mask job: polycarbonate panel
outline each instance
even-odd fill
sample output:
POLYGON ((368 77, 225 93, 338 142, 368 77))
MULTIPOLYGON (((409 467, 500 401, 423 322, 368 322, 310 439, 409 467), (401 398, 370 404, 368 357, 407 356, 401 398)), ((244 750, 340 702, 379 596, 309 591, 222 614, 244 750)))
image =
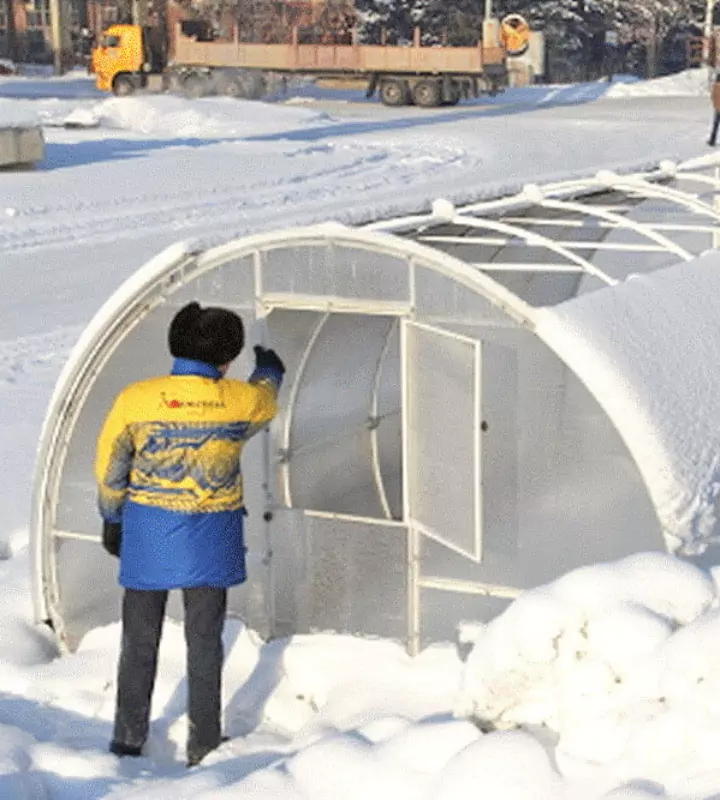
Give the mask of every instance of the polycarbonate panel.
POLYGON ((94 474, 94 464, 97 440, 102 424, 118 393, 129 383, 169 372, 172 360, 167 350, 167 327, 176 309, 168 305, 156 308, 128 333, 111 356, 91 387, 80 412, 69 442, 66 457, 61 474, 55 524, 61 530, 97 535, 100 530, 100 519, 97 507, 97 492, 94 474))
POLYGON ((399 302, 409 302, 409 276, 407 263, 402 259, 370 250, 335 245, 330 243, 319 245, 295 245, 291 248, 277 248, 264 251, 262 259, 262 295, 293 293, 303 295, 329 295, 341 298, 399 302))
POLYGON ((380 496, 372 470, 371 436, 366 424, 361 430, 342 432, 334 440, 327 439, 300 451, 294 451, 290 462, 292 497, 294 507, 379 518, 384 517, 380 496))
POLYGON ((514 558, 517 554, 518 540, 518 375, 517 352, 513 349, 482 339, 481 347, 482 378, 481 417, 481 449, 483 557, 495 553, 514 558))
POLYGON ((203 273, 181 288, 172 296, 171 301, 174 305, 180 306, 195 299, 203 305, 221 306, 238 310, 254 309, 255 297, 254 256, 245 256, 203 273))
MULTIPOLYGON (((571 299, 577 295, 581 281, 589 276, 583 272, 542 272, 504 271, 494 270, 491 264, 482 269, 494 280, 525 302, 534 307, 552 306, 571 299)), ((537 253, 532 257, 540 263, 565 263, 564 258, 546 249, 539 257, 537 253)), ((608 284, 598 279, 592 279, 599 289, 608 284)), ((519 258, 512 258, 513 263, 525 263, 519 258)), ((512 256, 519 254, 507 254, 509 261, 512 256)))
POLYGON ((420 603, 422 611, 420 630, 420 643, 422 647, 441 642, 459 643, 459 629, 466 623, 488 622, 505 610, 512 601, 504 598, 458 593, 426 588, 420 590, 420 603))
POLYGON ((100 544, 75 540, 55 538, 54 547, 59 595, 59 605, 65 628, 66 646, 74 650, 84 635, 93 628, 109 624, 120 618, 121 590, 117 582, 118 560, 107 554, 100 544))
POLYGON ((502 310, 494 306, 485 298, 476 292, 434 270, 418 266, 415 270, 415 317, 418 321, 439 324, 447 321, 473 323, 484 323, 496 325, 515 326, 516 322, 502 310))
MULTIPOLYGON (((655 511, 639 470, 610 419, 591 394, 562 361, 528 329, 458 325, 453 329, 484 343, 482 409, 489 428, 483 434, 483 564, 475 565, 428 540, 423 540, 422 574, 504 584, 523 588, 545 583, 580 565, 616 559, 641 550, 664 550, 664 543, 655 511), (489 437, 499 426, 508 431, 509 464, 498 472, 494 490, 487 463, 501 454, 485 453, 495 445, 489 437), (508 532, 502 509, 512 491, 512 450, 517 457, 517 540, 508 532), (504 352, 514 353, 518 373, 513 377, 509 353, 505 370, 504 352), (517 397, 515 421, 501 415, 510 413, 513 395, 517 397), (498 349, 494 368, 488 343, 498 349), (498 488, 504 500, 492 511, 498 488), (510 468, 506 484, 499 474, 510 468), (514 439, 509 432, 514 424, 516 432, 514 439)), ((504 433, 496 439, 500 445, 504 433)))
POLYGON ((385 342, 393 324, 392 318, 345 314, 332 314, 325 321, 310 352, 303 373, 297 376, 299 386, 294 407, 285 411, 292 414, 289 466, 292 506, 368 516, 382 516, 378 493, 372 470, 370 439, 373 390, 385 342))
POLYGON ((479 434, 476 411, 479 403, 476 342, 438 330, 404 321, 404 333, 407 379, 405 403, 407 449, 406 469, 408 512, 411 524, 417 523, 422 531, 448 546, 474 559, 479 559, 481 554, 481 503, 479 479, 479 434))
POLYGON ((300 632, 331 630, 342 633, 375 635, 404 640, 407 634, 406 597, 407 532, 403 527, 388 527, 360 522, 306 516, 304 520, 304 578, 298 590, 298 623, 300 632))

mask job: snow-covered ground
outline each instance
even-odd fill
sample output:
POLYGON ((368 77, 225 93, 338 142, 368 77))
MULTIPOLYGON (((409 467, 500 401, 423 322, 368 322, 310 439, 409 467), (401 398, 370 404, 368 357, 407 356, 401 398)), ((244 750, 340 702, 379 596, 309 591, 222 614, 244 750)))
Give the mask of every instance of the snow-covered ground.
POLYGON ((398 644, 327 635, 264 644, 236 620, 227 625, 226 728, 232 739, 192 772, 183 768, 184 655, 180 628, 167 623, 147 759, 118 761, 105 752, 111 729, 118 625, 91 632, 74 656, 58 658, 51 635, 31 625, 27 529, 34 452, 46 403, 70 347, 103 300, 148 258, 176 239, 222 240, 248 232, 331 219, 354 223, 423 208, 440 195, 458 201, 604 168, 623 170, 704 154, 711 112, 700 71, 658 84, 628 83, 528 88, 451 110, 387 109, 351 93, 323 93, 307 88, 290 101, 261 104, 210 98, 192 102, 170 97, 116 99, 99 97, 86 77, 74 74, 61 80, 0 78, 0 120, 30 115, 46 124, 47 159, 35 172, 0 172, 0 511, 0 799, 255 797, 295 800, 451 800, 480 797, 498 800, 592 800, 603 797, 711 800, 720 796, 720 690, 718 592, 712 575, 667 556, 639 555, 617 564, 592 566, 527 594, 488 627, 466 626, 464 636, 475 645, 465 665, 452 645, 431 647, 412 661, 398 644), (67 118, 95 126, 76 130, 59 127, 67 118))

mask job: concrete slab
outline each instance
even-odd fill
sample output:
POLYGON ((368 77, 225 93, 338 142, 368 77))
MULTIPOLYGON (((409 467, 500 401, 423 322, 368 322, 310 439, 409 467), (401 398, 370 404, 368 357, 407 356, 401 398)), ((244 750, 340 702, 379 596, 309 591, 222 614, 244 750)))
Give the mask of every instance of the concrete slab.
POLYGON ((11 126, 9 127, 0 127, 0 168, 32 165, 42 160, 45 155, 45 144, 41 126, 11 126))

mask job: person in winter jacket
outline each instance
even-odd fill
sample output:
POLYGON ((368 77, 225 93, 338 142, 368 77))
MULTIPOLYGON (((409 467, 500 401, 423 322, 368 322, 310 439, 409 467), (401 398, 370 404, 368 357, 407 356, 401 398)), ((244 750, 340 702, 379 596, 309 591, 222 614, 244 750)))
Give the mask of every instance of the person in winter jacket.
POLYGON ((171 374, 128 385, 116 398, 99 435, 95 465, 105 550, 120 557, 119 583, 124 587, 122 611, 122 641, 118 669, 115 723, 110 751, 120 756, 140 756, 148 734, 151 698, 156 674, 158 650, 169 589, 182 589, 188 677, 188 718, 187 763, 192 767, 220 744, 222 643, 228 588, 246 580, 243 522, 244 513, 241 455, 245 442, 273 419, 277 412, 276 399, 285 372, 283 363, 274 351, 255 346, 256 368, 246 383, 223 377, 245 344, 242 319, 229 310, 190 303, 175 315, 168 332, 169 351, 174 358, 171 374))
POLYGON ((720 123, 720 72, 718 72, 715 77, 715 81, 712 88, 711 97, 714 109, 714 117, 710 136, 708 141, 708 145, 715 147, 720 123))

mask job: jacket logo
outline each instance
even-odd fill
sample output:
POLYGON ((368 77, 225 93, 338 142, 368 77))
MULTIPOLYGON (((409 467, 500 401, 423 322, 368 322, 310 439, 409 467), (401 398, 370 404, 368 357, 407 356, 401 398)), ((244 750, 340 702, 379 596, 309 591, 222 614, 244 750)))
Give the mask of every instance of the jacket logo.
POLYGON ((176 398, 168 398, 166 392, 160 392, 161 397, 160 406, 171 409, 192 408, 226 408, 225 402, 210 400, 200 400, 196 401, 184 400, 180 400, 176 398))

